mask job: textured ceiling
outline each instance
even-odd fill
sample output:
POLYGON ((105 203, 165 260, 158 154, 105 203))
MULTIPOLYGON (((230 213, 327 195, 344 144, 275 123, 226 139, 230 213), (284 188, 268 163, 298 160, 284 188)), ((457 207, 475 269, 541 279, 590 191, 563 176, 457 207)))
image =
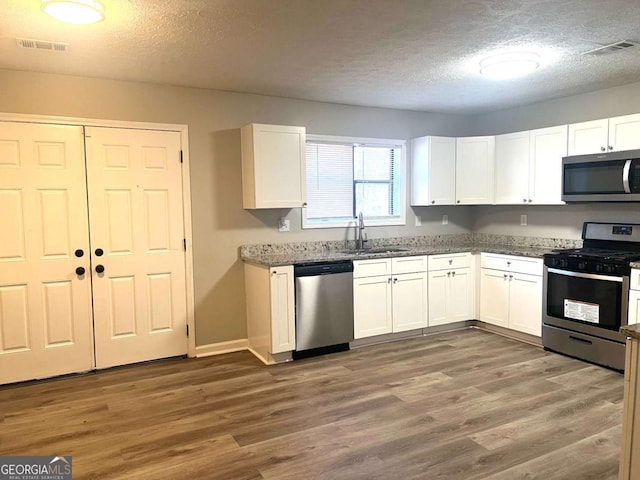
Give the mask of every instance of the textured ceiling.
POLYGON ((588 50, 623 39, 640 41, 640 0, 218 0, 102 0, 106 8, 106 21, 90 26, 65 25, 41 13, 39 0, 3 0, 0 4, 0 68, 66 74, 235 91, 348 104, 455 113, 474 113, 498 109, 640 81, 640 46, 606 56, 582 56, 588 50), (478 75, 477 58, 497 48, 535 47, 542 49, 548 56, 542 69, 523 79, 492 83, 478 75), (17 47, 16 36, 71 44, 67 52, 50 52, 17 47))

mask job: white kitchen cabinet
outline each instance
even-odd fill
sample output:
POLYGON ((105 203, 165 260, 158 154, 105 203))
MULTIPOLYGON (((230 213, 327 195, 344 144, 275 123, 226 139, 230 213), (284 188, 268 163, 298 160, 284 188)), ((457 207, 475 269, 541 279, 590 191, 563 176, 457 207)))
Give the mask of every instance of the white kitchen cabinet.
POLYGON ((392 293, 391 276, 379 276, 360 278, 354 278, 354 335, 355 339, 362 338, 389 333, 393 331, 392 318, 392 293))
POLYGON ((487 323, 507 328, 509 324, 509 293, 508 272, 481 268, 480 279, 480 320, 487 323))
POLYGON ((470 253, 447 255, 435 255, 429 257, 428 290, 428 326, 442 325, 462 321, 474 319, 474 278, 470 253))
POLYGON ((530 143, 529 201, 534 204, 564 204, 561 199, 562 187, 562 157, 567 156, 568 125, 538 129, 530 131, 530 143))
POLYGON ((305 150, 306 132, 304 127, 257 124, 249 124, 241 128, 243 199, 243 208, 248 209, 277 208, 292 208, 304 206, 306 201, 306 183, 305 150))
POLYGON ((354 338, 361 338, 427 327, 427 257, 399 257, 391 259, 378 259, 354 261, 354 338))
POLYGON ((247 324, 249 348, 265 363, 275 363, 272 355, 295 350, 295 311, 294 288, 294 271, 293 266, 267 267, 246 263, 244 265, 247 317, 247 324))
POLYGON ((627 115, 569 125, 568 136, 568 155, 575 155, 627 150, 640 148, 640 114, 627 115))
POLYGON ((440 205, 455 205, 456 167, 456 139, 448 137, 427 136, 413 139, 411 145, 412 154, 411 173, 412 182, 411 195, 411 206, 440 205))
POLYGON ((640 323, 640 290, 631 290, 629 294, 628 320, 629 325, 640 323))
POLYGON ((496 136, 496 179, 495 204, 561 204, 562 157, 567 155, 567 125, 496 136))
POLYGON ((496 179, 495 190, 495 204, 523 204, 532 203, 529 194, 530 154, 530 131, 525 131, 501 135, 496 135, 495 140, 495 175, 496 179))
POLYGON ((540 259, 481 253, 480 293, 480 320, 484 322, 515 330, 535 336, 541 337, 542 294, 542 263, 540 259))
POLYGON ((628 324, 630 325, 640 323, 640 269, 632 269, 630 276, 630 286, 628 310, 628 324))
POLYGON ((495 136, 482 136, 480 137, 471 137, 457 138, 456 143, 456 204, 476 205, 481 204, 492 204, 494 200, 495 143, 495 136))

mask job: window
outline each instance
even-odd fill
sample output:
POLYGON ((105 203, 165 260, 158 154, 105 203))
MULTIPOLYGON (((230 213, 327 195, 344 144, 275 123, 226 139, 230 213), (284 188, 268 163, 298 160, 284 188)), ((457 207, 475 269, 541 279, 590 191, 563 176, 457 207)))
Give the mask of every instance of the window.
POLYGON ((405 154, 404 141, 307 135, 306 156, 306 174, 307 206, 303 211, 303 228, 347 227, 354 224, 359 212, 363 212, 367 225, 405 225, 405 154))

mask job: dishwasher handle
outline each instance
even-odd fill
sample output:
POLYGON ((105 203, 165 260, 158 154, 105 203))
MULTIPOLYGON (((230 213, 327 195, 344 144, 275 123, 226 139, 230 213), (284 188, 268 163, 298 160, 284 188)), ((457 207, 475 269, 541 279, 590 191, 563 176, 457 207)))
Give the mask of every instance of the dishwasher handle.
POLYGON ((326 275, 328 274, 347 273, 353 272, 354 269, 352 260, 345 260, 347 261, 327 262, 322 262, 302 264, 294 265, 294 277, 326 275))

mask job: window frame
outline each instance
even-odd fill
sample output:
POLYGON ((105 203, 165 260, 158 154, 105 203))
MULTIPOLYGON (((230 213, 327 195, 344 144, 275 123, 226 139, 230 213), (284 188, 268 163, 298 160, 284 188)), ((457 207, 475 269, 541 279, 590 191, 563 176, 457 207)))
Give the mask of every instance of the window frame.
MULTIPOLYGON (((306 134, 306 142, 311 143, 321 143, 356 144, 362 146, 383 147, 396 148, 400 150, 400 155, 398 161, 398 175, 400 176, 399 189, 399 202, 398 209, 399 213, 398 217, 364 217, 366 226, 402 226, 406 225, 406 215, 407 201, 406 194, 408 181, 406 167, 406 159, 407 155, 406 140, 362 137, 338 136, 328 135, 306 134)), ((341 228, 355 227, 358 218, 354 217, 348 220, 340 219, 329 219, 326 221, 308 220, 306 214, 307 209, 303 206, 301 214, 302 220, 302 229, 341 228)), ((356 184, 355 178, 352 183, 356 184)))

